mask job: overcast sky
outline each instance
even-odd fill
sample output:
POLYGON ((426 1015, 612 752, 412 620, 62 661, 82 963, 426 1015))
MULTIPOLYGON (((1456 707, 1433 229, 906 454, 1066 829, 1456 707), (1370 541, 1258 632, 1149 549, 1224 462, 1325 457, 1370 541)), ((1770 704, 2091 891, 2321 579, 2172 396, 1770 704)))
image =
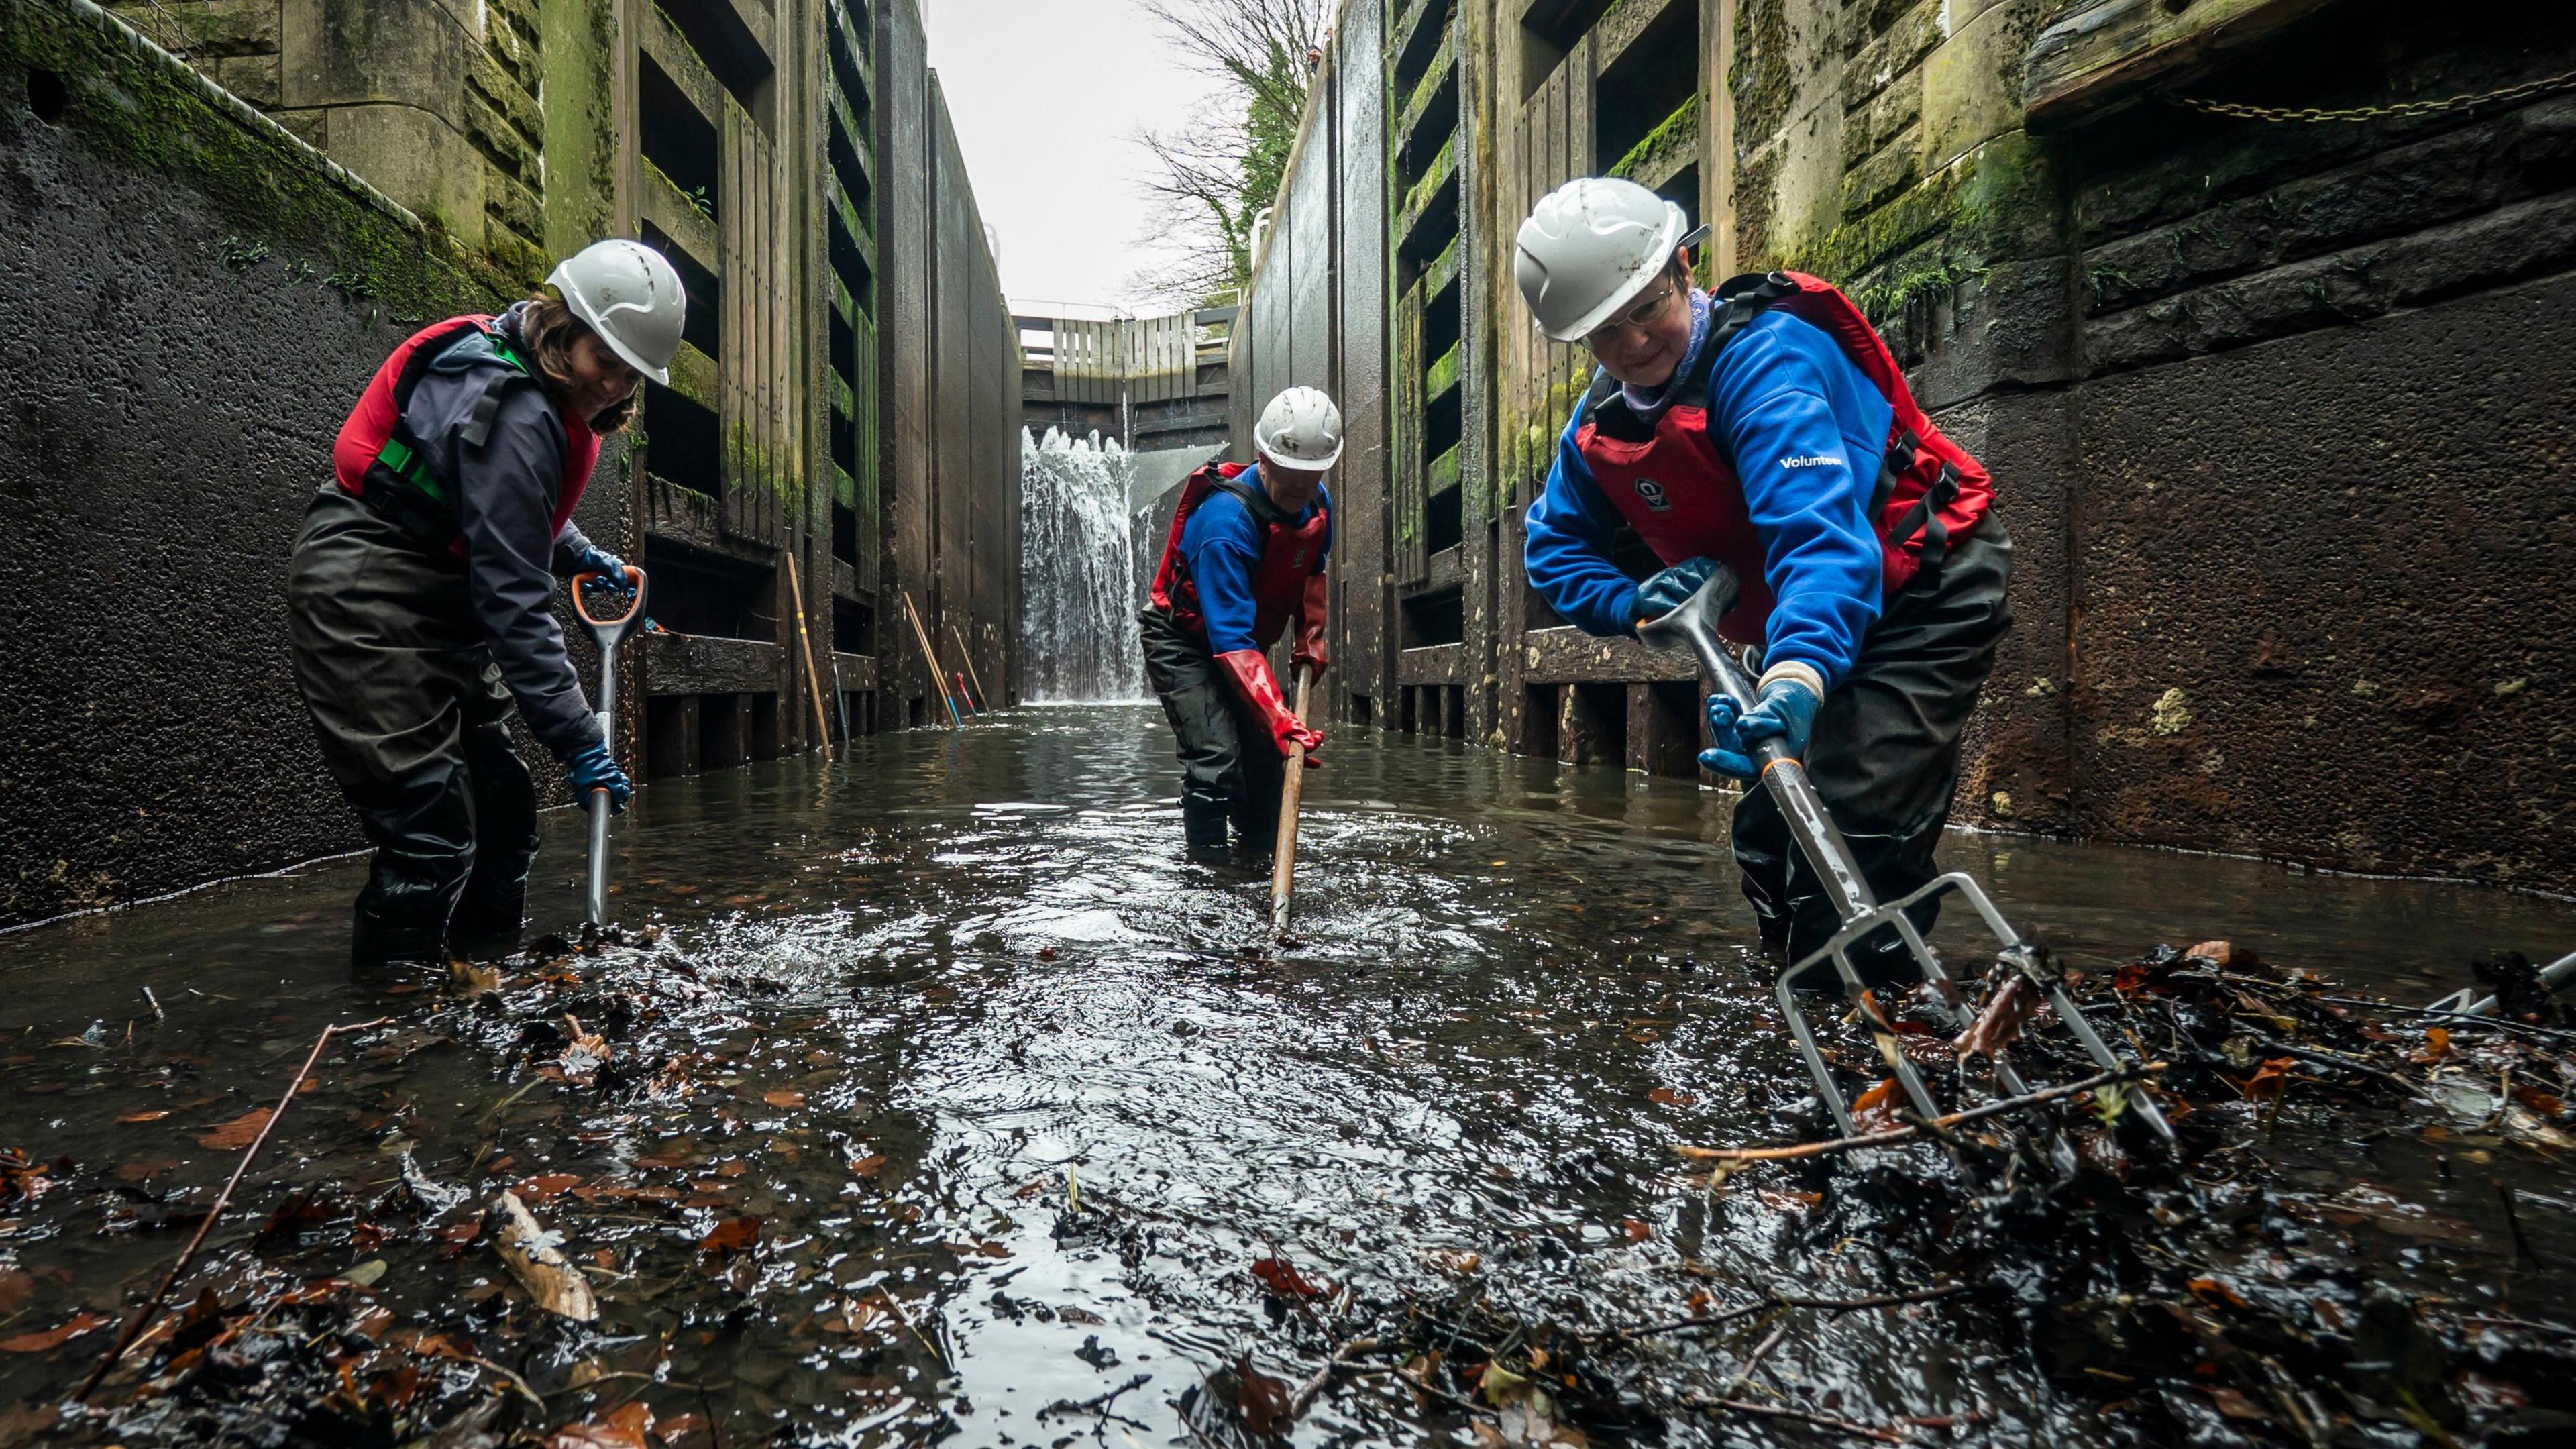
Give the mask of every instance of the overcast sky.
POLYGON ((1163 128, 1186 116, 1211 89, 1211 82, 1185 67, 1131 0, 922 0, 931 64, 939 74, 983 217, 999 235, 1002 284, 1015 301, 1121 302, 1129 298, 1128 282, 1148 253, 1139 245, 1158 215, 1136 183, 1146 164, 1130 138, 1141 123, 1163 128))

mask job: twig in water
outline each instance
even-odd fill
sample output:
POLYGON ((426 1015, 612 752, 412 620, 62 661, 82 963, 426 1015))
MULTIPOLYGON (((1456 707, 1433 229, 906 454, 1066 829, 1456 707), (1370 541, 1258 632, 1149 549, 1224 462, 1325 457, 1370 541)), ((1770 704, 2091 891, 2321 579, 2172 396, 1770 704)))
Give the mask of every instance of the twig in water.
POLYGON ((924 1346, 944 1373, 953 1372, 944 1353, 918 1328, 889 1291, 881 1287, 878 1294, 899 1321, 924 1346))
POLYGON ((1118 1397, 1151 1381, 1152 1373, 1138 1373, 1122 1384, 1090 1399, 1077 1402, 1069 1399, 1059 1399, 1040 1411, 1040 1415, 1077 1413, 1097 1415, 1106 1418, 1115 1418, 1126 1423, 1135 1423, 1111 1412, 1110 1407, 1118 1397))
POLYGON ((2464 1026, 2483 1026, 2565 1042, 2576 1042, 2576 1032, 2542 1027, 2508 1018, 2356 998, 2322 996, 2317 999, 2323 1002, 2457 1021, 2464 1026))
POLYGON ((1711 1398, 1692 1394, 1683 1400, 1686 1406, 1705 1412, 1720 1411, 1743 1413, 1802 1422, 1848 1435, 1893 1444, 1907 1444, 1914 1442, 1890 1430, 1816 1412, 1785 1406, 1775 1406, 1728 1398, 1711 1398))
MULTIPOLYGON (((1674 1148, 1683 1157, 1732 1163, 1799 1159, 1867 1147, 1892 1145, 1915 1140, 1921 1133, 1917 1127, 1906 1126, 1879 1132, 1782 1147, 1725 1149, 1678 1145, 1674 1148)), ((2168 1064, 2155 1062, 2103 1072, 2090 1077, 1930 1119, 1928 1125, 1945 1128, 2075 1096, 2106 1086, 2140 1079, 2160 1073, 2168 1064)))
POLYGON ((1314 1400, 1326 1386, 1333 1374, 1354 1359, 1377 1350, 1380 1342, 1374 1337, 1363 1337, 1346 1342, 1338 1348, 1328 1361, 1304 1382, 1290 1398, 1286 1418, 1292 1424, 1301 1419, 1314 1400))
POLYGON ((467 1361, 501 1375, 521 1394, 534 1404, 541 1414, 548 1412, 546 1403, 518 1373, 498 1363, 480 1357, 468 1356, 467 1361))
POLYGON ((1771 1331, 1748 1356, 1725 1391, 1725 1397, 1731 1398, 1753 1386, 1753 1377, 1767 1353, 1785 1337, 1789 1325, 1785 1320, 1775 1324, 1771 1331))
POLYGON ((2424 1095, 2421 1086, 2400 1075, 2345 1054, 2325 1049, 2307 1047, 2250 1033, 2248 1038, 2263 1051, 2280 1053, 2318 1064, 2333 1066, 2384 1079, 2418 1095, 2424 1095))
POLYGON ((1769 1294, 1755 1303, 1720 1313, 1660 1323, 1634 1329, 1614 1330, 1598 1337, 1633 1339, 1699 1328, 1720 1326, 1781 1308, 1803 1308, 1840 1313, 1934 1301, 1966 1292, 1966 1284, 1952 1283, 1928 1289, 1854 1299, 1831 1299, 1769 1294))
POLYGON ((2542 1333, 2565 1338, 2576 1338, 2576 1328, 2517 1318, 2485 1315, 2469 1315, 2463 1317, 2462 1322, 2542 1333))
POLYGON ((313 1067, 334 1036, 360 1032, 390 1023, 388 1016, 361 1023, 326 1027, 287 1087, 279 1103, 263 1123, 223 1189, 178 1258, 144 1305, 73 1397, 75 1402, 85 1402, 101 1381, 129 1349, 160 1308, 171 1289, 189 1266, 216 1221, 228 1206, 238 1184, 299 1092, 313 1067))
POLYGON ((2507 1224, 2517 1251, 2523 1259, 2536 1268, 2546 1266, 2529 1244, 2519 1219, 2514 1188, 2499 1179, 2494 1184, 2503 1206, 2507 1224))

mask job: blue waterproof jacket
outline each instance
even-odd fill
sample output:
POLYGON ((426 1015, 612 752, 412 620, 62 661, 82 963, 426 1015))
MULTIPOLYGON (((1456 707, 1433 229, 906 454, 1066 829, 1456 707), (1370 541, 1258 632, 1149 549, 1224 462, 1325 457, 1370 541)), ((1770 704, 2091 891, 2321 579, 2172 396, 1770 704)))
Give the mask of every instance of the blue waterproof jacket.
MULTIPOLYGON (((1739 474, 1748 513, 1763 544, 1766 579, 1776 597, 1768 622, 1764 664, 1803 663, 1819 671, 1829 691, 1847 674, 1881 608, 1884 562, 1868 513, 1892 422, 1892 405, 1825 331, 1783 311, 1769 311, 1753 319, 1724 346, 1711 373, 1705 404, 1712 441, 1739 474)), ((1576 444, 1581 406, 1565 428, 1544 493, 1526 514, 1524 561, 1532 585, 1560 617, 1596 636, 1634 633, 1638 585, 1611 561, 1622 515, 1603 495, 1576 444)))

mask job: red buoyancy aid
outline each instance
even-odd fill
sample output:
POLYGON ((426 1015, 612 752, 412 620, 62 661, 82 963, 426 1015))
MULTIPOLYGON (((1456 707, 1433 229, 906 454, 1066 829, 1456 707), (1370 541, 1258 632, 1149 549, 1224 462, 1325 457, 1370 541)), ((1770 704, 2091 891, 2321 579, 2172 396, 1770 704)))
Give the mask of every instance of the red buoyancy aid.
POLYGON ((1266 651, 1276 642, 1289 619, 1298 615, 1327 528, 1328 508, 1319 500, 1304 524, 1290 524, 1261 489, 1236 481, 1246 470, 1246 465, 1227 463, 1202 466, 1185 481, 1152 587, 1151 602, 1191 633, 1205 635, 1205 626, 1195 582, 1190 577, 1181 541, 1191 515, 1213 492, 1229 492, 1242 501, 1263 530, 1264 548, 1252 580, 1255 609, 1255 647, 1266 651))
POLYGON ((1950 541, 1970 533, 1992 505, 1992 483, 1983 465, 1937 430, 1919 407, 1885 342, 1850 298, 1829 283, 1803 273, 1784 272, 1735 278, 1710 294, 1719 310, 1701 360, 1651 430, 1625 405, 1619 384, 1604 371, 1585 399, 1575 443, 1602 491, 1666 566, 1702 556, 1733 566, 1743 589, 1737 605, 1721 621, 1721 634, 1739 643, 1761 643, 1774 597, 1767 579, 1765 546, 1751 523, 1739 476, 1710 433, 1706 393, 1719 353, 1761 312, 1776 308, 1822 329, 1891 404, 1893 417, 1870 512, 1882 549, 1886 599, 1917 581, 1934 579, 1950 541))
MULTIPOLYGON (((465 540, 456 532, 454 500, 447 496, 447 484, 432 473, 402 422, 402 413, 423 373, 452 346, 476 331, 490 336, 503 366, 522 375, 534 375, 489 315, 466 315, 442 321, 412 335, 380 366, 339 432, 333 448, 334 475, 340 489, 403 524, 428 544, 461 559, 465 540)), ((580 500, 598 460, 601 442, 586 420, 564 414, 565 466, 552 513, 550 538, 560 533, 580 500)), ((493 385, 471 424, 488 430, 506 373, 495 371, 493 385)))

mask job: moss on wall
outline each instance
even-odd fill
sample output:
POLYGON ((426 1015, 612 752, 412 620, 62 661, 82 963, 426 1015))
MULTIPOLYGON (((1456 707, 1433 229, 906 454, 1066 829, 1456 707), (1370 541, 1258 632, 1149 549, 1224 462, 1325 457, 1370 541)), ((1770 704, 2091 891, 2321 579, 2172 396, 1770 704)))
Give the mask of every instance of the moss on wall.
POLYGON ((542 59, 546 185, 543 201, 547 248, 561 256, 610 234, 615 224, 614 71, 618 34, 615 0, 541 0, 538 13, 543 42, 542 59))
POLYGON ((1795 78, 1790 65, 1791 43, 1788 21, 1788 0, 1741 0, 1736 12, 1734 60, 1727 79, 1734 107, 1739 149, 1757 148, 1787 124, 1796 93, 1795 78))
POLYGON ((1676 168, 1680 157, 1696 152, 1701 142, 1701 97, 1695 91, 1676 111, 1646 135, 1609 170, 1609 176, 1625 179, 1661 178, 1676 168))
POLYGON ((1915 299, 1946 291, 1998 262, 2029 256, 2036 240, 2052 232, 2057 211, 2051 158, 2045 148, 2019 131, 1992 140, 1876 208, 1841 225, 1814 245, 1793 251, 1784 264, 1845 285, 1874 319, 1885 319, 1915 299))
POLYGON ((489 260, 456 245, 434 218, 414 219, 195 73, 149 52, 121 24, 46 0, 0 0, 0 61, 22 74, 13 83, 24 91, 23 72, 42 70, 61 77, 67 101, 58 123, 75 128, 110 163, 158 174, 205 197, 245 247, 293 248, 306 253, 318 280, 351 296, 382 304, 397 318, 439 316, 514 296, 517 283, 489 260))

